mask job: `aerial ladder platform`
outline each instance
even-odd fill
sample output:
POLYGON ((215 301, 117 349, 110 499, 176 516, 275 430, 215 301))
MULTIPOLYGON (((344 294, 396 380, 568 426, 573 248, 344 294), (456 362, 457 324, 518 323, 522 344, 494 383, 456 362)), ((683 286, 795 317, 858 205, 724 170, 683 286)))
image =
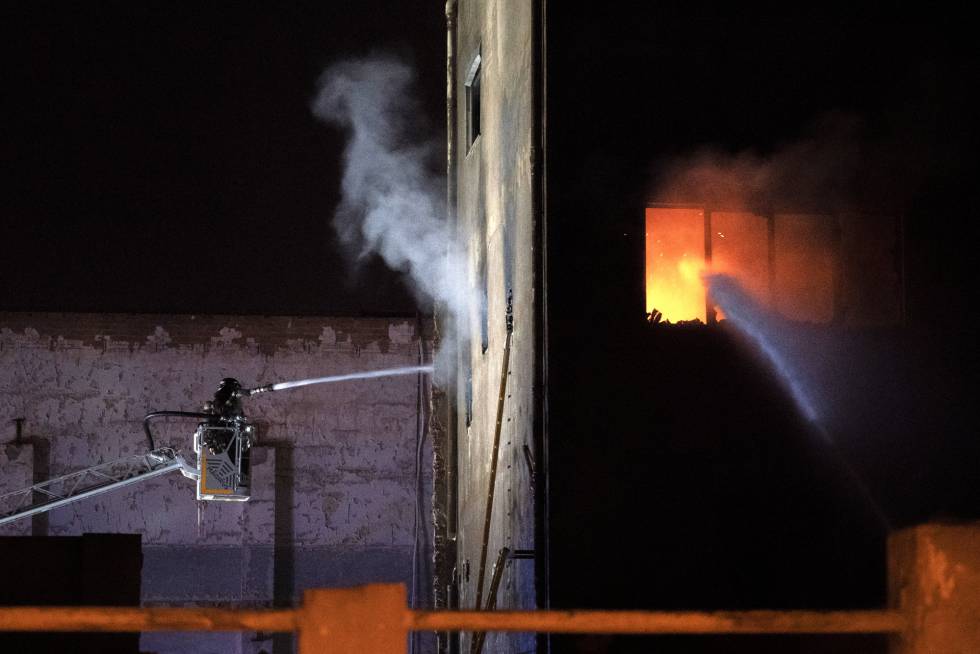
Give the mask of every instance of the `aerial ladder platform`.
POLYGON ((402 375, 432 373, 432 366, 419 366, 370 371, 276 383, 245 390, 236 379, 226 378, 221 381, 211 401, 206 402, 201 412, 173 411, 153 411, 144 417, 143 424, 149 447, 147 452, 96 465, 0 495, 0 525, 41 513, 81 500, 177 471, 197 482, 197 500, 246 502, 250 499, 250 450, 256 438, 256 426, 243 415, 242 400, 253 395, 319 384, 402 375), (151 421, 165 418, 194 419, 200 421, 193 436, 193 449, 197 459, 190 463, 175 448, 155 446, 151 425, 151 421))

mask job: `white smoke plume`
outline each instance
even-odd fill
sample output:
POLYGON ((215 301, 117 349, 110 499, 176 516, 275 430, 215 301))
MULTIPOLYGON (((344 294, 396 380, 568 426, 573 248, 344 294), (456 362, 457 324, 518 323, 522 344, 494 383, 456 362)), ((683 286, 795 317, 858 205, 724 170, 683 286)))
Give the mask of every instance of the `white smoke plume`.
MULTIPOLYGON (((312 110, 317 117, 348 132, 342 185, 342 200, 334 216, 334 225, 344 245, 363 257, 371 253, 379 254, 390 268, 405 273, 420 303, 435 303, 443 313, 441 340, 450 343, 458 327, 467 319, 470 302, 466 260, 451 231, 446 210, 444 177, 431 172, 428 165, 437 149, 432 142, 420 141, 413 131, 420 122, 413 114, 417 106, 411 94, 415 74, 410 66, 394 58, 374 57, 344 61, 329 67, 320 78, 312 110)), ((437 354, 436 365, 443 375, 449 370, 448 363, 437 354)))

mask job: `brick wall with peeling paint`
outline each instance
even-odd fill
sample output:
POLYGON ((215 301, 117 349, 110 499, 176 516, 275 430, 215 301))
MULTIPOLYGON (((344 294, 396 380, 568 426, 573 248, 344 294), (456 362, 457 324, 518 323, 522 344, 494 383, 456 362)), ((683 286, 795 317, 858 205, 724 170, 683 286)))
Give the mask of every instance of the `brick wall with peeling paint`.
MULTIPOLYGON (((258 443, 253 453, 253 499, 245 504, 195 501, 193 482, 175 473, 51 511, 45 522, 27 520, 5 528, 4 534, 46 533, 53 536, 98 532, 142 533, 144 553, 142 591, 144 604, 228 604, 265 606, 287 602, 307 588, 381 581, 410 581, 414 538, 416 437, 418 428, 419 379, 409 376, 317 386, 257 396, 246 401, 246 414, 259 425, 258 443)), ((147 450, 140 418, 153 409, 199 410, 223 377, 235 377, 248 387, 268 382, 418 364, 420 347, 415 320, 379 318, 233 317, 0 313, 0 493, 26 485, 39 467, 49 477, 147 450), (24 418, 23 444, 14 444, 16 418, 24 418), (33 451, 37 442, 47 446, 46 461, 38 463, 33 451)), ((194 421, 159 422, 156 442, 190 452, 194 421)), ((230 634, 214 652, 271 651, 272 643, 230 634)), ((175 636, 144 637, 144 648, 160 652, 187 649, 175 636)))

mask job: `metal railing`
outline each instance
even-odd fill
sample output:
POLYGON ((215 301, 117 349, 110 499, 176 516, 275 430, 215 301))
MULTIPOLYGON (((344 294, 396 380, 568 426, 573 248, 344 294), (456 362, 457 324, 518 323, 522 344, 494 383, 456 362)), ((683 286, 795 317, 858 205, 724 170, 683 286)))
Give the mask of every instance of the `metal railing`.
POLYGON ((414 631, 519 632, 601 634, 896 634, 904 632, 909 624, 903 612, 896 610, 831 611, 736 611, 714 612, 606 611, 426 611, 408 609, 405 587, 397 584, 376 584, 349 589, 307 590, 301 608, 281 610, 252 610, 173 608, 69 607, 0 607, 0 631, 82 631, 117 632, 170 631, 237 631, 298 632, 299 654, 330 652, 334 654, 404 654, 407 650, 407 634, 414 631))

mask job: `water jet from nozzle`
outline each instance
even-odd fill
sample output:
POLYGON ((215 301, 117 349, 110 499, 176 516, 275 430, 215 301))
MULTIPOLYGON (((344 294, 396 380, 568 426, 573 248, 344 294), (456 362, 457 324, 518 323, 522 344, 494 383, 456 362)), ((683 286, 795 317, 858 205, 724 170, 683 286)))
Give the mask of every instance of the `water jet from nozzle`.
POLYGON ((817 409, 796 368, 792 365, 790 353, 784 345, 780 346, 779 332, 787 327, 780 324, 778 318, 766 310, 752 299, 735 278, 728 275, 715 273, 702 276, 702 280, 715 304, 724 311, 726 320, 731 322, 757 345, 786 387, 801 413, 830 450, 847 480, 859 493, 885 532, 891 529, 890 522, 886 513, 863 478, 836 444, 821 421, 817 409))
POLYGON ((245 389, 241 391, 242 395, 247 396, 268 392, 292 389, 311 385, 332 383, 357 380, 409 375, 416 374, 431 374, 435 368, 431 365, 424 366, 413 366, 351 373, 275 383, 269 384, 252 389, 245 389))
POLYGON ((724 312, 726 320, 734 324, 739 330, 753 341, 768 360, 779 377, 784 383, 802 414, 812 423, 817 423, 819 417, 817 409, 800 376, 799 371, 795 369, 785 351, 777 343, 779 330, 778 319, 755 302, 734 277, 724 274, 714 273, 702 275, 702 280, 709 294, 717 306, 724 312))

